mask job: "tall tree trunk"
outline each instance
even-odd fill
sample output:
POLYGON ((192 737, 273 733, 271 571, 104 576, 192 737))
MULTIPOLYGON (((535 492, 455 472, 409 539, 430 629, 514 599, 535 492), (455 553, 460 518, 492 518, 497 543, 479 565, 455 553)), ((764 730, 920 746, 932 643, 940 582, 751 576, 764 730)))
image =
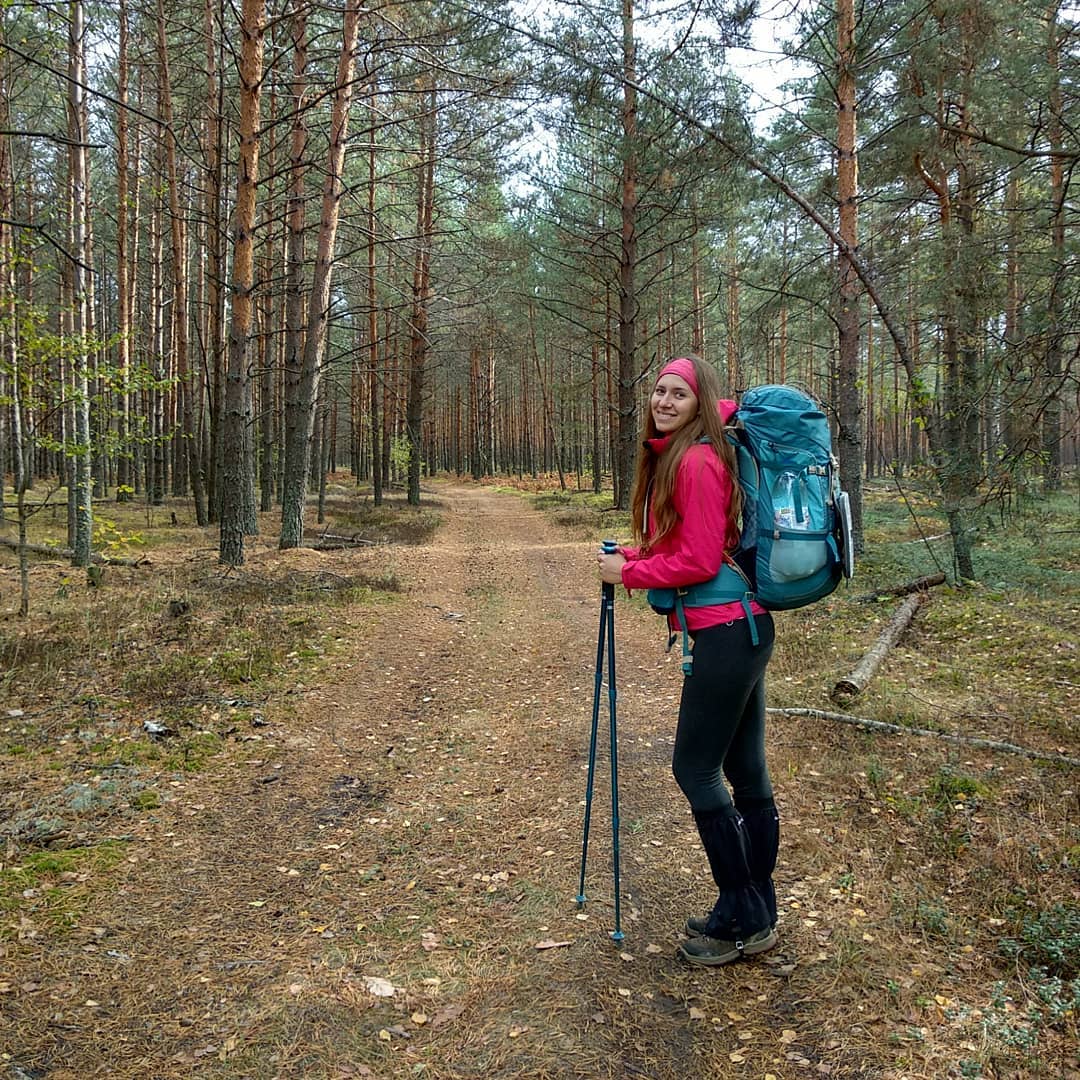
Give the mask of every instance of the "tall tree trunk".
MULTIPOLYGON (((839 352, 838 438, 840 483, 850 497, 854 548, 857 553, 863 551, 862 494, 862 470, 864 434, 863 404, 859 375, 859 318, 860 284, 849 255, 842 251, 839 258, 839 308, 837 315, 839 352)), ((838 27, 836 96, 838 123, 838 176, 839 234, 850 252, 858 249, 858 196, 857 151, 855 15, 854 0, 837 0, 837 23, 838 27)))
POLYGON ((72 549, 72 565, 84 567, 90 564, 92 532, 92 452, 90 424, 88 275, 90 271, 88 222, 88 118, 86 98, 86 36, 85 13, 82 0, 72 0, 70 5, 68 127, 70 147, 72 234, 73 370, 75 409, 73 437, 75 534, 72 549))
POLYGON ((308 134, 306 125, 307 93, 307 20, 308 8, 306 0, 296 0, 293 6, 290 24, 293 48, 293 67, 290 96, 294 110, 290 144, 289 188, 287 206, 284 379, 284 451, 282 467, 282 523, 279 545, 295 547, 299 545, 302 533, 302 502, 298 521, 290 492, 300 483, 301 499, 306 491, 307 475, 299 440, 307 438, 301 398, 304 325, 304 276, 306 229, 306 179, 308 134))
POLYGON ((368 381, 372 485, 373 500, 376 507, 383 504, 383 492, 380 443, 381 425, 378 401, 379 377, 377 263, 376 220, 377 168, 376 139, 378 128, 376 118, 377 84, 373 76, 370 81, 368 98, 370 125, 368 132, 367 177, 367 294, 368 310, 367 329, 368 381))
POLYGON ((11 468, 17 492, 21 475, 22 441, 18 378, 19 351, 16 340, 17 327, 16 276, 13 228, 15 204, 10 126, 8 53, 4 46, 5 36, 4 22, 0 18, 0 401, 12 400, 11 409, 0 407, 0 526, 6 522, 4 502, 8 447, 11 447, 11 468))
POLYGON ((190 368, 188 328, 189 324, 186 248, 180 197, 180 186, 177 166, 170 73, 163 0, 157 0, 157 37, 160 113, 165 150, 172 256, 172 296, 173 334, 172 343, 179 400, 182 455, 181 465, 185 464, 193 495, 197 525, 204 526, 208 523, 207 504, 199 442, 196 436, 193 402, 196 391, 190 368))
POLYGON ((1009 222, 1005 258, 1006 292, 1004 318, 1004 349, 1003 380, 1005 447, 1010 461, 1019 466, 1027 436, 1019 405, 1022 398, 1022 374, 1026 365, 1020 346, 1021 339, 1020 228, 1019 216, 1020 202, 1020 183, 1018 175, 1013 175, 1008 184, 1005 205, 1006 215, 1009 222))
MULTIPOLYGON (((260 434, 258 452, 259 510, 266 513, 272 509, 275 491, 275 442, 277 416, 276 387, 280 351, 275 330, 277 303, 276 291, 266 287, 262 293, 258 307, 259 343, 259 400, 257 429, 260 434)), ((271 196, 266 198, 262 220, 263 244, 261 280, 268 283, 274 280, 281 252, 279 234, 275 226, 280 208, 271 196)), ((278 98, 276 83, 272 83, 269 110, 269 125, 272 129, 277 127, 278 98)), ((271 140, 267 155, 267 175, 276 176, 276 140, 271 140)), ((272 34, 272 49, 276 45, 272 34)))
POLYGON ((266 13, 264 0, 243 0, 241 19, 239 158, 233 228, 233 268, 231 284, 231 312, 222 429, 221 507, 219 549, 219 561, 235 567, 244 563, 244 539, 247 529, 247 508, 254 503, 254 479, 247 465, 245 422, 247 406, 247 385, 253 314, 254 268, 254 231, 256 220, 256 188, 258 176, 260 107, 266 13))
POLYGON ((117 78, 117 203, 116 246, 117 359, 119 390, 117 425, 118 460, 117 465, 117 501, 126 501, 132 493, 131 452, 127 442, 129 438, 131 393, 128 387, 131 366, 132 326, 132 299, 130 291, 129 252, 129 154, 128 121, 129 75, 128 56, 129 32, 126 0, 120 0, 119 7, 117 78))
POLYGON ((206 463, 207 511, 210 522, 219 520, 221 457, 220 428, 224 396, 225 344, 224 340, 225 296, 224 282, 225 262, 223 251, 225 230, 222 220, 222 198, 223 176, 221 84, 218 75, 218 58, 219 44, 216 26, 222 7, 213 0, 204 0, 204 48, 206 75, 206 98, 203 134, 203 167, 205 175, 204 213, 206 224, 206 272, 207 290, 205 350, 202 374, 209 411, 209 421, 200 456, 206 463))
POLYGON ((333 262, 343 186, 342 179, 361 8, 356 0, 347 0, 343 17, 343 38, 331 115, 327 169, 323 189, 320 227, 304 343, 302 365, 297 392, 297 424, 285 448, 284 483, 279 548, 298 547, 302 539, 304 503, 311 458, 311 442, 329 319, 333 262))
POLYGON ((638 298, 636 293, 637 247, 637 185, 638 173, 636 63, 636 46, 634 24, 634 0, 623 0, 622 17, 623 98, 622 105, 621 180, 621 225, 619 265, 618 368, 618 435, 614 487, 614 502, 619 509, 627 509, 629 502, 638 436, 637 375, 635 359, 638 298))
POLYGON ((1063 154, 1064 132, 1064 100, 1060 64, 1060 45, 1064 32, 1059 21, 1060 0, 1054 0, 1047 13, 1048 39, 1048 63, 1051 79, 1049 98, 1050 111, 1049 138, 1051 152, 1051 205, 1050 238, 1052 258, 1045 368, 1045 404, 1043 418, 1042 446, 1044 462, 1044 486, 1047 491, 1060 491, 1062 480, 1061 436, 1062 432, 1062 380, 1063 338, 1065 334, 1065 286, 1069 271, 1065 247, 1066 193, 1066 159, 1063 154))
POLYGON ((427 84, 419 98, 423 110, 420 117, 417 180, 416 254, 414 264, 410 348, 409 382, 406 412, 406 422, 410 448, 407 479, 407 500, 410 505, 418 505, 420 500, 420 478, 422 459, 422 433, 426 368, 428 349, 428 311, 430 300, 430 274, 434 197, 434 174, 437 100, 434 76, 430 73, 424 77, 427 84))
MULTIPOLYGON (((157 190, 152 199, 149 242, 150 268, 150 291, 152 310, 152 332, 148 365, 154 375, 154 382, 148 389, 149 452, 146 459, 146 490, 149 503, 154 506, 163 505, 165 493, 165 406, 166 344, 163 245, 163 217, 162 192, 157 190)), ((157 176, 162 173, 159 161, 157 176)), ((159 140, 158 149, 160 154, 161 145, 159 140)))

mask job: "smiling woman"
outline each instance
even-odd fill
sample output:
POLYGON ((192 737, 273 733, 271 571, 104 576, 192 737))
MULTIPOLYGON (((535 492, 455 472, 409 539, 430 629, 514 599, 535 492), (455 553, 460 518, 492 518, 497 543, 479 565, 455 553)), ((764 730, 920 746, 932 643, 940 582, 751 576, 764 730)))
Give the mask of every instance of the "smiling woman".
MULTIPOLYGON (((687 919, 680 952, 691 963, 714 967, 765 951, 776 945, 776 902, 772 879, 779 842, 779 821, 765 758, 764 673, 772 652, 774 632, 772 617, 737 585, 744 600, 684 608, 681 616, 694 643, 692 659, 683 662, 685 675, 675 736, 672 772, 689 802, 718 892, 710 914, 687 919)), ((637 589, 679 591, 700 583, 743 578, 731 565, 738 542, 739 490, 733 449, 722 430, 736 403, 722 400, 716 371, 696 357, 681 356, 669 361, 659 374, 652 393, 633 495, 634 532, 639 545, 598 557, 602 581, 637 589)), ((671 630, 681 626, 678 609, 668 615, 671 630)))

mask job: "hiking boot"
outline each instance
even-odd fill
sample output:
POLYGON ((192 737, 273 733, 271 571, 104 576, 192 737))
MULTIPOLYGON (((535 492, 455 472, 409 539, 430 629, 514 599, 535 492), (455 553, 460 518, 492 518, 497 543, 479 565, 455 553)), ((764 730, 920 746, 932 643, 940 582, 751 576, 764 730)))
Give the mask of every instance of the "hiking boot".
POLYGON ((698 917, 691 916, 686 921, 684 928, 684 932, 691 937, 697 937, 705 935, 705 933, 709 919, 709 914, 698 917))
MULTIPOLYGON (((690 937, 705 936, 710 914, 707 914, 699 917, 692 916, 687 918, 684 928, 684 932, 690 937)), ((770 928, 775 929, 775 922, 770 928)))
POLYGON ((777 943, 778 937, 773 927, 767 927, 748 936, 743 940, 727 940, 714 938, 702 935, 680 944, 678 950, 686 960, 693 964, 705 966, 719 966, 736 961, 745 956, 751 956, 771 949, 777 943))

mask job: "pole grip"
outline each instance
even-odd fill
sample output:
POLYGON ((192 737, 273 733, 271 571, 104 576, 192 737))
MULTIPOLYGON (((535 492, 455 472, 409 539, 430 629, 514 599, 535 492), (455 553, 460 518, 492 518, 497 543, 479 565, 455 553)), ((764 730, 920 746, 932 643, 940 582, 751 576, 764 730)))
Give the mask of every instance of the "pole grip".
MULTIPOLYGON (((603 539, 601 542, 601 549, 603 554, 615 554, 618 550, 618 543, 613 539, 603 539)), ((614 585, 605 582, 602 585, 602 595, 605 599, 614 600, 614 585)))

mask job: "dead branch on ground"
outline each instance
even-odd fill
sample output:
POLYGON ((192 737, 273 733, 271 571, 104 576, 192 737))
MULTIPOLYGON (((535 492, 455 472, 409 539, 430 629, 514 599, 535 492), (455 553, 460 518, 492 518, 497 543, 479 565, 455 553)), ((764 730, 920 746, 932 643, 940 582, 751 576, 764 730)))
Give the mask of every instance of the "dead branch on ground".
POLYGON ((890 734, 901 734, 937 738, 950 743, 1016 755, 1039 761, 1076 768, 1080 768, 1080 759, 1060 754, 1035 750, 1005 742, 889 723, 851 715, 807 708, 769 708, 766 712, 791 717, 805 717, 839 722, 862 728, 869 731, 890 734))
POLYGON ((929 575, 903 584, 889 587, 864 594, 856 598, 857 602, 868 603, 878 600, 883 597, 899 597, 922 591, 945 583, 946 577, 943 571, 933 575, 929 575))

